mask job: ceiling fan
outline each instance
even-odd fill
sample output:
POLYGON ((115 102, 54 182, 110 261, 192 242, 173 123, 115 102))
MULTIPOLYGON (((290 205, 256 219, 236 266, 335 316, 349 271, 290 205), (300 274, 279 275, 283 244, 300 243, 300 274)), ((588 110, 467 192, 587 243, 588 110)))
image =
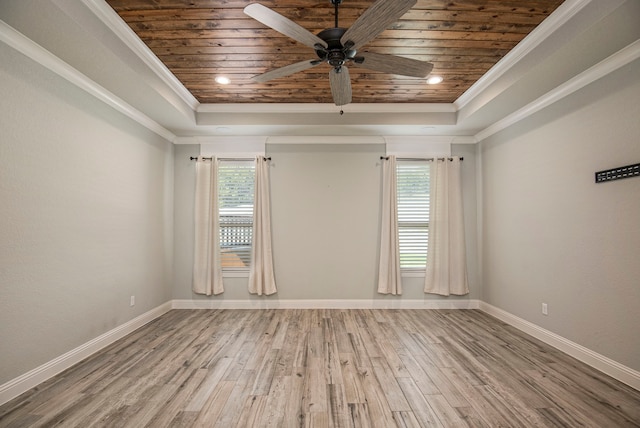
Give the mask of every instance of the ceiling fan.
POLYGON ((323 63, 328 63, 331 67, 329 78, 334 103, 338 106, 349 104, 352 99, 352 90, 347 64, 385 73, 424 78, 431 72, 433 65, 427 62, 391 55, 368 52, 359 53, 357 50, 375 38, 391 24, 397 20, 416 4, 417 0, 378 0, 361 15, 350 28, 346 29, 338 27, 338 7, 343 0, 330 0, 335 8, 335 27, 323 30, 316 35, 280 14, 258 3, 250 4, 244 8, 244 13, 273 29, 289 37, 314 49, 316 54, 315 58, 303 61, 272 70, 254 77, 253 81, 262 82, 287 76, 305 70, 323 63))

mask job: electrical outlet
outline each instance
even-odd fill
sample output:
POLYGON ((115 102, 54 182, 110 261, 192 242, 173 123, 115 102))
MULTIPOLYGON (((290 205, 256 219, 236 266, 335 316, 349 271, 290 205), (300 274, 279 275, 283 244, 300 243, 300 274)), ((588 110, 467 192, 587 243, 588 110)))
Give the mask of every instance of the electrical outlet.
POLYGON ((132 306, 132 308, 135 304, 135 297, 133 294, 130 298, 130 306, 132 306))
POLYGON ((548 307, 547 303, 542 303, 542 314, 544 315, 548 315, 548 307))

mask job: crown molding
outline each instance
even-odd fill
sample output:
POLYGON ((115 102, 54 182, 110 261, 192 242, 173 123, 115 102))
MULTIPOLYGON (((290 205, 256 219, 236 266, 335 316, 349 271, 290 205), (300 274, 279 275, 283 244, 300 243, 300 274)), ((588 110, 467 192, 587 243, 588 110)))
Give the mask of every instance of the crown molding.
POLYGON ((292 136, 253 136, 249 135, 245 136, 240 135, 236 136, 208 136, 179 136, 174 139, 174 144, 240 144, 256 142, 260 142, 264 144, 412 144, 416 145, 443 144, 451 145, 454 144, 474 144, 477 142, 474 136, 450 136, 426 135, 388 136, 382 135, 360 136, 339 136, 335 135, 329 136, 324 135, 320 136, 310 136, 306 135, 292 136))
POLYGON ((399 104, 387 103, 365 103, 349 104, 339 107, 329 103, 284 103, 272 104, 232 103, 230 104, 200 104, 197 109, 197 113, 239 113, 243 114, 260 113, 294 113, 298 114, 305 113, 334 113, 342 111, 347 114, 352 113, 454 113, 457 111, 454 105, 450 103, 403 103, 399 104))
POLYGON ((132 52, 142 60, 149 68, 154 73, 194 111, 198 109, 200 103, 157 57, 150 49, 120 17, 104 0, 81 0, 83 4, 89 8, 112 32, 130 48, 132 52))
POLYGON ((105 88, 99 85, 85 75, 4 22, 0 19, 0 41, 26 56, 79 88, 160 136, 172 142, 176 138, 174 134, 105 88))
POLYGON ((544 41, 589 4, 593 0, 567 0, 561 5, 508 53, 453 103, 457 111, 459 111, 494 83, 519 62, 536 48, 544 41))
POLYGON ((476 141, 481 141, 498 132, 526 118, 601 78, 628 64, 636 59, 640 58, 640 39, 632 43, 581 73, 543 95, 537 99, 479 132, 475 136, 476 141))

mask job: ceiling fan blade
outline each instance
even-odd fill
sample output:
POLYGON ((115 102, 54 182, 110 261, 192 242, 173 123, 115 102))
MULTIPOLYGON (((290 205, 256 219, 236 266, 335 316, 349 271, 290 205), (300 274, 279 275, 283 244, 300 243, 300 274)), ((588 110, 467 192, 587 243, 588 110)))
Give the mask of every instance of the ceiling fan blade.
POLYGON ((318 44, 326 48, 327 46, 326 42, 294 22, 280 14, 258 3, 254 3, 244 7, 244 13, 258 21, 279 32, 301 43, 313 48, 318 44))
POLYGON ((433 68, 433 64, 423 61, 391 55, 380 54, 369 52, 359 53, 353 60, 353 65, 372 70, 392 74, 407 76, 424 78, 430 73, 433 68))
POLYGON ((350 103, 352 99, 351 81, 347 67, 341 65, 341 67, 331 69, 329 76, 331 90, 334 102, 336 106, 342 106, 350 103))
POLYGON ((374 4, 367 9, 344 34, 341 38, 341 42, 344 47, 349 42, 353 43, 353 49, 357 49, 372 40, 389 26, 401 17, 418 2, 415 0, 377 0, 374 4))
POLYGON ((253 77, 252 80, 261 83, 274 79, 288 76, 295 73, 309 69, 323 62, 319 60, 306 60, 300 62, 291 64, 280 68, 275 69, 259 75, 253 77))

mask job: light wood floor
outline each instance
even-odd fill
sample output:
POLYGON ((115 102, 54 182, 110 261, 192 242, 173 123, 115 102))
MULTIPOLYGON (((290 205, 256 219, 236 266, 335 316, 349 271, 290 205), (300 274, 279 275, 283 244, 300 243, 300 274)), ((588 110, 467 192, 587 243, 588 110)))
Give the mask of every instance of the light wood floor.
POLYGON ((640 393, 610 378, 477 310, 173 310, 123 339, 0 408, 0 426, 131 427, 201 426, 214 427, 454 427, 458 426, 495 427, 569 426, 610 427, 640 426, 640 393))

